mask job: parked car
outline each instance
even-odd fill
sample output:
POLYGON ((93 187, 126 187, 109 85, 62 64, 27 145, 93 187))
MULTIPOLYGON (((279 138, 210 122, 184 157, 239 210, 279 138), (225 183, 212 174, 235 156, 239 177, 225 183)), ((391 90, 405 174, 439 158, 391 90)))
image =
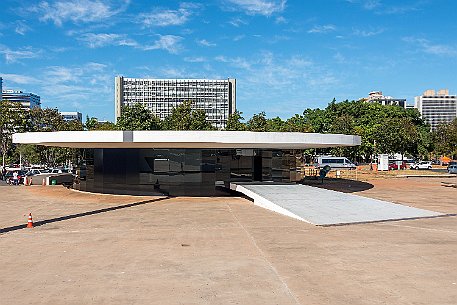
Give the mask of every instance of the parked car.
POLYGON ((49 171, 52 173, 69 173, 69 170, 68 169, 60 168, 55 168, 49 171))
POLYGON ((28 173, 28 175, 37 175, 50 173, 50 170, 48 169, 31 169, 28 173))
POLYGON ((432 169, 432 165, 431 161, 420 161, 422 162, 417 162, 411 165, 410 168, 413 169, 417 170, 422 169, 432 169))
POLYGON ((316 168, 323 168, 327 165, 331 167, 333 169, 355 169, 356 165, 346 158, 344 157, 321 156, 320 156, 318 156, 315 165, 316 168))
MULTIPOLYGON (((389 166, 388 169, 391 170, 398 170, 399 168, 398 164, 395 162, 391 162, 390 164, 389 162, 389 166)), ((400 169, 406 169, 407 165, 406 166, 406 162, 402 162, 400 165, 400 169)))
POLYGON ((457 161, 450 161, 447 167, 447 169, 448 171, 450 167, 454 165, 455 167, 457 165, 457 161))
POLYGON ((455 165, 450 165, 447 170, 448 170, 448 173, 451 174, 457 174, 457 164, 455 165))
MULTIPOLYGON (((13 173, 16 171, 7 171, 6 175, 5 176, 5 181, 9 184, 13 184, 13 173)), ((24 181, 25 176, 26 178, 26 172, 21 170, 15 172, 19 173, 18 174, 18 184, 22 184, 24 181)))

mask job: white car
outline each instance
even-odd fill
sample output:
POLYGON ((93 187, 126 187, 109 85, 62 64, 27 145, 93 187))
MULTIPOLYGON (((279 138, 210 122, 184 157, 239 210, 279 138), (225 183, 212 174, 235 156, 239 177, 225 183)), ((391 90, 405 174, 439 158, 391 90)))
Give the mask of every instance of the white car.
POLYGON ((50 173, 50 170, 48 169, 31 169, 28 174, 29 175, 37 175, 46 174, 50 173))
POLYGON ((417 162, 411 165, 410 168, 413 169, 417 170, 422 169, 426 169, 430 170, 432 169, 432 165, 431 161, 420 161, 422 162, 417 162))

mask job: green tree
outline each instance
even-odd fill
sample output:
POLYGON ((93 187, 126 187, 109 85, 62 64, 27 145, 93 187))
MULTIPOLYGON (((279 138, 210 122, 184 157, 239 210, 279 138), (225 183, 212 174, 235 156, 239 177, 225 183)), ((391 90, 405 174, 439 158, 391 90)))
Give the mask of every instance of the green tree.
POLYGON ((2 156, 2 166, 4 167, 6 163, 6 159, 12 148, 12 137, 13 133, 18 132, 22 132, 27 130, 27 117, 25 111, 21 109, 21 105, 20 104, 7 101, 3 100, 5 101, 0 101, 0 148, 2 156))
POLYGON ((248 120, 247 125, 246 123, 247 130, 252 131, 263 132, 268 131, 268 123, 265 112, 261 112, 257 114, 254 114, 252 118, 248 120))
POLYGON ((93 117, 86 116, 86 121, 84 125, 84 129, 87 130, 91 131, 92 130, 116 130, 116 126, 114 123, 110 122, 99 122, 97 118, 93 117))
POLYGON ((449 156, 453 159, 457 159, 457 118, 451 122, 446 124, 440 124, 433 133, 432 137, 435 146, 435 150, 436 154, 449 156))
POLYGON ((193 110, 191 101, 185 101, 173 109, 171 114, 165 119, 163 123, 164 129, 169 130, 214 130, 215 128, 207 121, 206 117, 206 113, 201 109, 193 110))
POLYGON ((140 104, 135 104, 131 106, 126 105, 122 108, 121 115, 117 121, 116 128, 120 130, 161 130, 161 122, 159 118, 155 116, 152 112, 147 109, 140 104))
POLYGON ((244 117, 242 117, 242 112, 241 112, 237 110, 234 113, 229 115, 229 116, 225 130, 234 131, 241 131, 246 130, 246 124, 243 123, 244 117))
MULTIPOLYGON (((279 132, 284 131, 285 127, 285 122, 279 117, 274 117, 276 118, 268 119, 267 120, 267 124, 266 131, 275 132, 279 132)), ((260 120, 259 122, 261 122, 260 120)))
POLYGON ((66 123, 63 118, 60 114, 58 110, 53 108, 47 108, 43 109, 39 108, 34 108, 29 111, 29 118, 28 118, 30 126, 30 131, 42 132, 55 131, 65 130, 66 123))

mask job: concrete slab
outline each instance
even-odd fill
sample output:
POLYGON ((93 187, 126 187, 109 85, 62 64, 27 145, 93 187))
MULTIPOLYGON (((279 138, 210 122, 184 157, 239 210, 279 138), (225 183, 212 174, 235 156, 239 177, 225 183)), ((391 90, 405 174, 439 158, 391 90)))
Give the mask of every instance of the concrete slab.
POLYGON ((266 183, 256 184, 233 183, 231 188, 242 193, 254 200, 254 204, 273 211, 313 224, 323 226, 385 221, 392 220, 412 219, 419 218, 441 216, 445 214, 380 200, 304 185, 289 184, 291 185, 266 183))

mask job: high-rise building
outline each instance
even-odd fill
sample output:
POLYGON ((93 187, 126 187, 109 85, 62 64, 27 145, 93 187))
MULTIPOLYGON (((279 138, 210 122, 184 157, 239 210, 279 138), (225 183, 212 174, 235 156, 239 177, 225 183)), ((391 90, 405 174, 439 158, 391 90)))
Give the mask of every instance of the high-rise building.
POLYGON ((115 112, 116 120, 121 116, 122 106, 140 103, 146 108, 150 110, 158 117, 163 120, 171 114, 173 108, 186 101, 191 101, 193 109, 203 109, 209 122, 218 129, 225 128, 229 115, 235 112, 236 104, 236 79, 217 80, 201 79, 154 79, 126 78, 118 75, 115 79, 115 112))
POLYGON ((431 125, 431 129, 435 130, 438 125, 442 123, 449 123, 457 117, 457 95, 449 95, 449 89, 441 89, 436 92, 433 90, 427 90, 420 96, 415 97, 415 106, 421 114, 423 119, 424 119, 431 125))
POLYGON ((71 121, 76 120, 80 122, 82 122, 82 113, 80 112, 76 112, 77 111, 73 112, 60 112, 60 114, 66 122, 67 121, 71 121))
POLYGON ((373 91, 369 93, 368 97, 361 99, 367 102, 376 103, 383 105, 386 105, 399 106, 403 108, 406 108, 406 99, 393 98, 392 96, 384 96, 382 92, 383 91, 373 91))
POLYGON ((25 93, 21 91, 9 90, 2 90, 2 96, 3 100, 7 100, 14 103, 20 103, 22 108, 26 110, 28 110, 32 109, 36 107, 41 108, 41 105, 40 96, 36 95, 32 93, 25 93))

